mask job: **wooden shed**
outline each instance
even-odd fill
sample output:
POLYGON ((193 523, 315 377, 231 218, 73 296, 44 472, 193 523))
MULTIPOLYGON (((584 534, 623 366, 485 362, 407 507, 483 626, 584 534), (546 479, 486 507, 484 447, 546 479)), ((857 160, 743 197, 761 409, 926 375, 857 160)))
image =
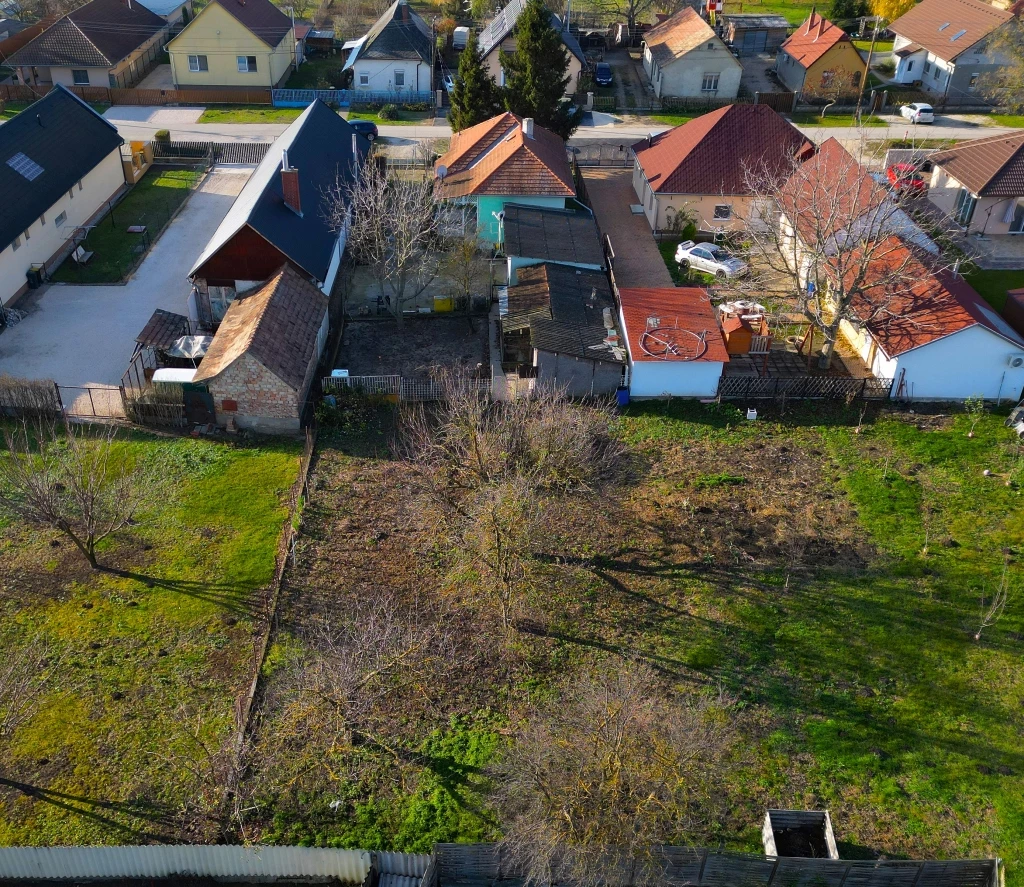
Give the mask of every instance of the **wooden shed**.
POLYGON ((722 16, 723 26, 723 39, 743 57, 760 53, 775 54, 788 36, 789 24, 783 16, 768 14, 731 14, 722 16))

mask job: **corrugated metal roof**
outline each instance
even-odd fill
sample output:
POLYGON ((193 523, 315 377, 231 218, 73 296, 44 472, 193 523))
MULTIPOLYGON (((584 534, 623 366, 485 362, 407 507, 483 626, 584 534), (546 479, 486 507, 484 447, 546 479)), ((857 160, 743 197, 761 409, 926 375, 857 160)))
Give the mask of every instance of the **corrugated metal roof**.
POLYGON ((506 255, 511 256, 604 267, 605 261, 598 228, 593 217, 584 212, 506 204, 504 223, 505 247, 506 255))
MULTIPOLYGON (((528 0, 512 0, 505 7, 501 9, 481 32, 478 39, 481 55, 485 57, 503 42, 514 30, 519 18, 525 9, 528 0)), ((563 24, 559 16, 551 12, 551 25, 559 32, 565 46, 582 64, 586 64, 585 56, 577 39, 563 24)))

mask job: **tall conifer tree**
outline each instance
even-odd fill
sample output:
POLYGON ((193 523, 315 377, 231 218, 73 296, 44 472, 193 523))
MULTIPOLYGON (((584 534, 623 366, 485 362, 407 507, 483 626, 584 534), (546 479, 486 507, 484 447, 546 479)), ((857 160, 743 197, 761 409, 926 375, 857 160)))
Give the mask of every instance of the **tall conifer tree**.
POLYGON ((453 131, 457 132, 489 119, 499 113, 501 109, 499 90, 484 66, 477 42, 474 38, 460 54, 458 74, 452 91, 450 121, 453 131))

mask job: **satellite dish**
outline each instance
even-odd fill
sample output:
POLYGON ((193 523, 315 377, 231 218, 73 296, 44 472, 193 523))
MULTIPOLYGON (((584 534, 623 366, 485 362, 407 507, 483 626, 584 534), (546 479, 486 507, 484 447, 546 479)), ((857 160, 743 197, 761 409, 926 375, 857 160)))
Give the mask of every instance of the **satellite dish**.
POLYGON ((436 174, 439 179, 443 180, 446 176, 448 172, 447 166, 443 164, 439 164, 436 168, 436 174))

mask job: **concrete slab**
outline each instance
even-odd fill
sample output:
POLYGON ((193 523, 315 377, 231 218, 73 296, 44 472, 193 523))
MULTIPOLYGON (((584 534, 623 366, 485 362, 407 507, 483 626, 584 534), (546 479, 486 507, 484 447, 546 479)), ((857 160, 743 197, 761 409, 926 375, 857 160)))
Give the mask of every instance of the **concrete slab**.
POLYGON ((136 88, 143 89, 174 89, 172 70, 170 64, 162 64, 157 66, 138 84, 136 88))
POLYGON ((190 289, 187 272, 226 213, 252 171, 235 169, 228 171, 215 170, 195 192, 150 251, 126 285, 87 286, 51 284, 16 306, 29 314, 22 322, 0 334, 0 374, 37 379, 50 379, 67 386, 118 385, 134 349, 134 340, 157 307, 184 314, 190 289))
POLYGON ((155 130, 161 128, 170 129, 177 126, 196 123, 205 111, 204 107, 125 106, 113 106, 104 113, 103 117, 120 129, 120 124, 147 124, 155 130))

